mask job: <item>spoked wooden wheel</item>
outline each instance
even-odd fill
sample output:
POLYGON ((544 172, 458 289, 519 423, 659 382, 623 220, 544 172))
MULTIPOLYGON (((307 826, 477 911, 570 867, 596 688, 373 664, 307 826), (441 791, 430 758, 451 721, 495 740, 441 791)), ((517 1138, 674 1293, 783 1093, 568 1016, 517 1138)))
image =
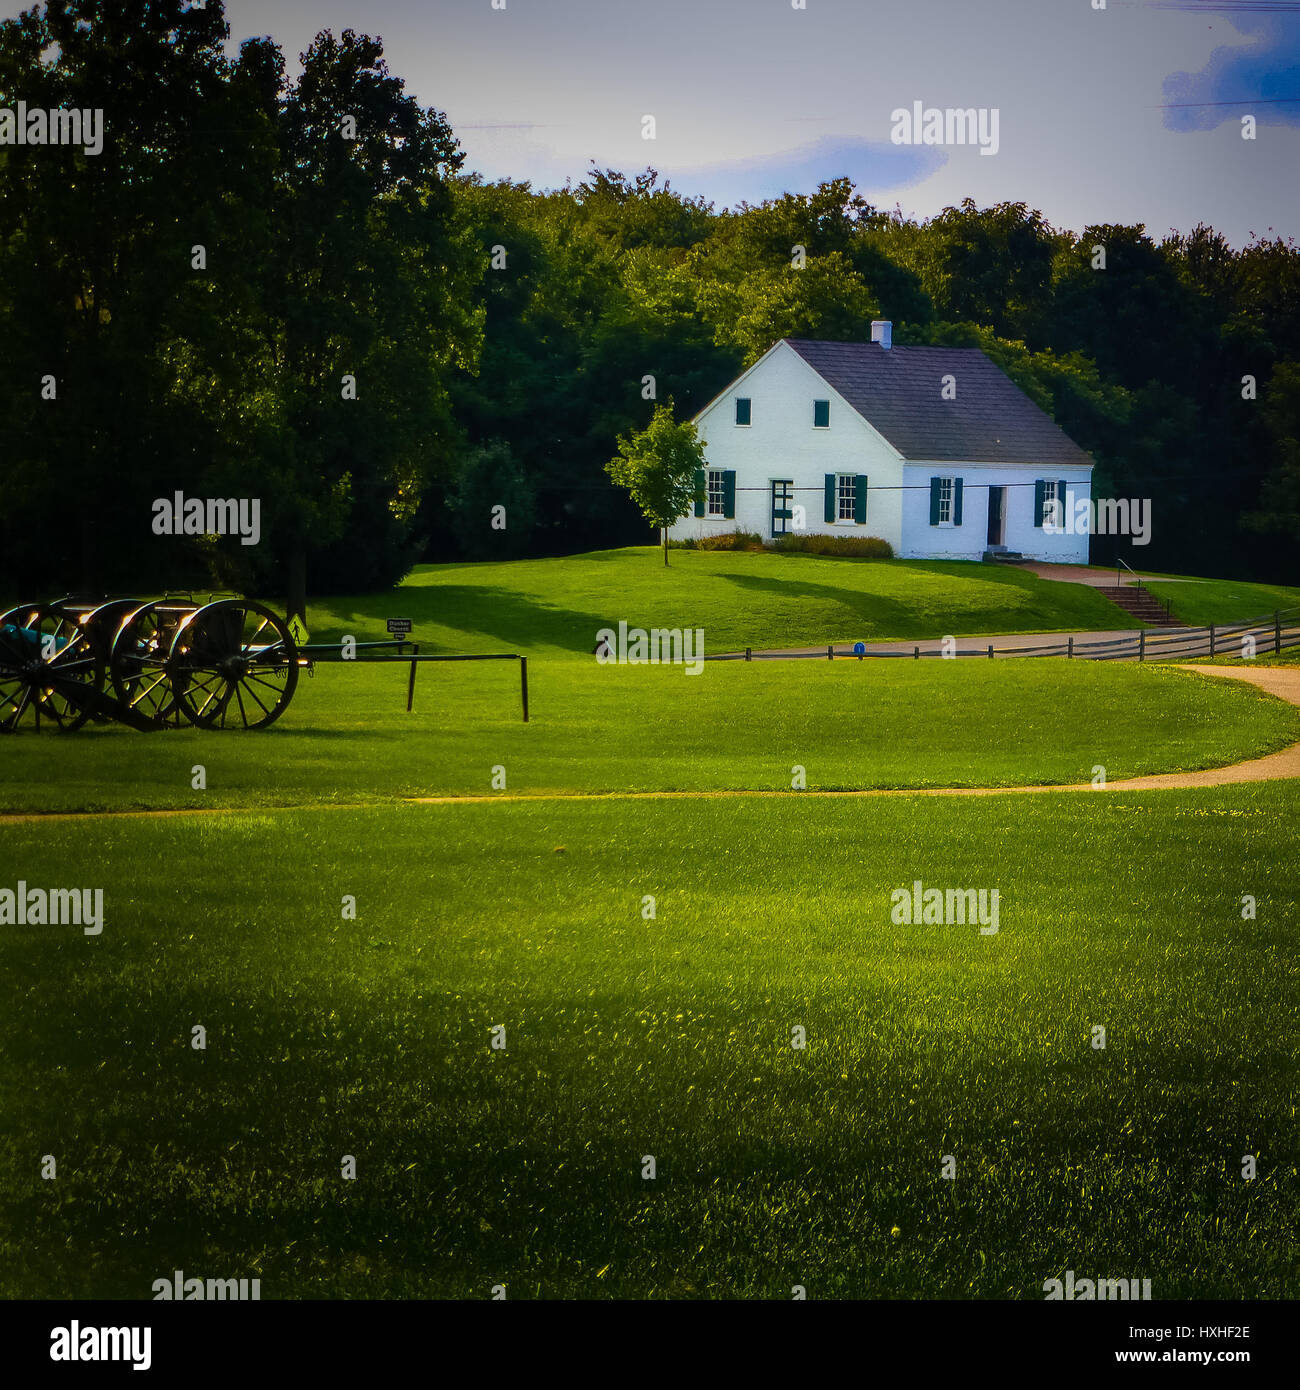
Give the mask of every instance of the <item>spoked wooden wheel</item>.
POLYGON ((10 732, 16 730, 25 717, 32 723, 35 717, 34 687, 28 676, 28 668, 40 649, 27 626, 40 605, 17 605, 0 615, 0 732, 10 732))
POLYGON ((112 641, 109 663, 109 674, 114 695, 118 703, 161 726, 178 723, 178 713, 169 666, 170 649, 181 622, 196 611, 193 605, 182 605, 167 601, 158 601, 135 607, 122 618, 112 641))
MULTIPOLYGON (((90 647, 101 666, 105 676, 105 688, 111 695, 111 657, 113 642, 121 622, 130 613, 138 607, 138 600, 120 598, 91 603, 63 600, 57 606, 75 615, 90 642, 90 647)), ((111 723, 116 712, 106 703, 94 716, 97 723, 111 723)))
POLYGON ((263 605, 243 600, 223 600, 203 607, 186 619, 178 630, 169 652, 169 669, 178 710, 192 723, 203 728, 261 728, 270 725, 285 710, 297 686, 299 667, 297 648, 284 621, 263 605))
POLYGON ((37 728, 43 718, 65 733, 77 729, 88 720, 103 684, 104 666, 76 615, 52 605, 33 605, 4 613, 0 628, 0 732, 13 732, 28 724, 37 728))

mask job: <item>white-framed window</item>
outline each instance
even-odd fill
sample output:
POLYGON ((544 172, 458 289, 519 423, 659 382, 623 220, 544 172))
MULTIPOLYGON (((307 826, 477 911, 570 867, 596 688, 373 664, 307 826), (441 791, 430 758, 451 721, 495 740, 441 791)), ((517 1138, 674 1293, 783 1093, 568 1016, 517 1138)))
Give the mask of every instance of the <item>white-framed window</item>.
POLYGON ((853 522, 855 518, 856 496, 856 476, 849 474, 838 474, 837 479, 837 520, 853 522))
POLYGON ((718 469, 710 469, 707 473, 707 516, 725 516, 724 475, 724 470, 718 469))
POLYGON ((750 426, 752 421, 751 398, 744 398, 736 397, 735 402, 735 425, 745 427, 750 426))
POLYGON ((949 477, 941 477, 939 481, 938 504, 938 518, 939 524, 951 524, 952 518, 952 507, 953 479, 949 477))
POLYGON ((1049 531, 1063 529, 1064 519, 1065 498, 1059 480, 1043 480, 1043 501, 1041 519, 1041 524, 1049 531))

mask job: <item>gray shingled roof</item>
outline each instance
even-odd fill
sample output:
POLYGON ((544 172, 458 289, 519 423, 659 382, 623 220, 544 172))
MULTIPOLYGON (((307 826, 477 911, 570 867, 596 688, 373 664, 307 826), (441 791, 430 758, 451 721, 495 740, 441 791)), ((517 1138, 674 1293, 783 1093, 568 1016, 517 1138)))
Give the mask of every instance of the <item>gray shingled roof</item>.
POLYGON ((886 350, 871 342, 843 343, 787 339, 783 340, 908 460, 1090 465, 1093 460, 979 349, 898 345, 886 350), (942 376, 949 374, 956 378, 956 399, 941 399, 942 376))

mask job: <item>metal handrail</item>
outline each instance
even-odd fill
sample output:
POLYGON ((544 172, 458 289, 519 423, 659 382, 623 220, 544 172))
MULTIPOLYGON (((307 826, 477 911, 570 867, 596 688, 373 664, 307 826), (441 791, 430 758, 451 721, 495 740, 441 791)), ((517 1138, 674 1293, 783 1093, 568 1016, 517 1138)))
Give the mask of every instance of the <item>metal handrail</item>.
POLYGON ((1122 580, 1120 572, 1120 566, 1129 571, 1134 576, 1137 581, 1136 587, 1142 589, 1142 578, 1121 557, 1117 556, 1116 564, 1117 570, 1117 588, 1122 586, 1122 580))

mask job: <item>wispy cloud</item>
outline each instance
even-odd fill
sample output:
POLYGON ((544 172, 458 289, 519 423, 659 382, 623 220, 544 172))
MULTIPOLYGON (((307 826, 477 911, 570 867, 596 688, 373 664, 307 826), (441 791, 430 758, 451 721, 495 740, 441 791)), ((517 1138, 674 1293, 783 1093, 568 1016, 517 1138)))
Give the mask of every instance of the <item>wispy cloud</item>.
POLYGON ((721 205, 733 206, 741 201, 756 202, 792 191, 808 192, 820 182, 846 175, 865 197, 909 187, 923 181, 948 161, 948 153, 935 147, 903 146, 852 138, 829 136, 784 151, 736 160, 665 170, 683 191, 707 190, 707 196, 721 205))
POLYGON ((1178 6, 1199 9, 1228 18, 1238 32, 1253 37, 1253 42, 1216 48, 1202 71, 1169 73, 1163 85, 1166 128, 1176 131, 1207 130, 1246 114, 1254 114, 1259 124, 1300 124, 1300 6, 1288 6, 1280 14, 1277 6, 1178 6))

